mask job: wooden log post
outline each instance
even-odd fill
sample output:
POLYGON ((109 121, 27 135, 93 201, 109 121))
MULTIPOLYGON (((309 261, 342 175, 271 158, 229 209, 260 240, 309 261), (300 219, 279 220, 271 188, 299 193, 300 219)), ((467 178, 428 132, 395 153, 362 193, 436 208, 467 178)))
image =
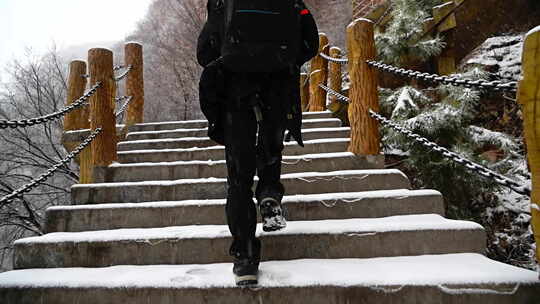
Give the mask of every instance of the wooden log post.
POLYGON ((301 107, 302 111, 306 111, 308 110, 309 100, 309 86, 307 73, 301 73, 300 76, 300 80, 299 87, 300 85, 301 103, 301 107))
POLYGON ((125 63, 126 67, 131 66, 133 67, 127 76, 126 81, 126 95, 133 98, 128 106, 127 111, 126 127, 143 122, 144 98, 143 60, 143 48, 141 44, 137 43, 127 43, 125 46, 125 63))
POLYGON ((540 263, 540 107, 538 106, 540 103, 540 25, 528 33, 525 39, 522 58, 522 71, 523 79, 519 82, 518 100, 522 107, 524 122, 524 129, 527 148, 529 166, 531 171, 532 177, 531 215, 532 215, 531 223, 536 245, 536 258, 540 263))
MULTIPOLYGON (((326 91, 319 87, 319 84, 324 84, 325 86, 327 82, 328 68, 328 61, 319 55, 316 55, 311 61, 310 86, 310 101, 309 99, 310 104, 309 111, 322 111, 326 110, 326 98, 327 96, 326 91)), ((319 33, 319 47, 318 54, 323 53, 327 55, 329 48, 327 35, 323 33, 319 33)))
POLYGON ((101 168, 105 168, 117 159, 116 117, 111 102, 114 97, 115 84, 113 69, 113 52, 107 49, 97 48, 89 49, 88 58, 90 77, 90 85, 93 86, 100 81, 101 85, 90 99, 90 123, 91 131, 102 127, 102 132, 95 138, 91 145, 92 156, 91 163, 87 172, 81 172, 81 183, 92 183, 96 181, 95 174, 96 169, 101 168))
MULTIPOLYGON (((87 83, 86 73, 87 67, 86 62, 78 60, 75 60, 70 63, 69 72, 67 96, 66 105, 70 105, 84 94, 87 83)), ((64 123, 64 131, 87 129, 89 128, 89 106, 84 106, 72 111, 65 116, 64 123)))
POLYGON ((350 100, 349 111, 349 117, 351 128, 351 142, 347 150, 358 155, 378 155, 380 151, 380 137, 378 123, 376 120, 370 117, 368 109, 379 112, 377 73, 375 69, 368 66, 365 60, 374 60, 376 56, 376 52, 374 39, 373 22, 367 19, 360 19, 353 21, 347 28, 347 37, 349 60, 349 72, 351 85, 349 93, 350 100))
MULTIPOLYGON (((86 62, 79 60, 75 60, 70 63, 69 72, 67 96, 66 105, 70 105, 84 94, 87 83, 87 66, 86 62)), ((70 131, 88 129, 90 128, 89 115, 89 106, 83 106, 65 115, 64 124, 64 131, 70 131)), ((74 160, 80 165, 80 181, 89 169, 92 154, 90 148, 85 148, 74 160)), ((62 142, 67 151, 72 151, 78 146, 79 142, 67 141, 66 142, 63 137, 62 142)))
MULTIPOLYGON (((342 73, 341 64, 334 62, 329 62, 329 70, 328 83, 328 87, 333 90, 341 93, 342 87, 342 73)), ((330 56, 334 58, 341 58, 341 52, 340 48, 336 47, 331 47, 329 53, 330 56)), ((336 102, 337 98, 330 94, 330 103, 336 102)))

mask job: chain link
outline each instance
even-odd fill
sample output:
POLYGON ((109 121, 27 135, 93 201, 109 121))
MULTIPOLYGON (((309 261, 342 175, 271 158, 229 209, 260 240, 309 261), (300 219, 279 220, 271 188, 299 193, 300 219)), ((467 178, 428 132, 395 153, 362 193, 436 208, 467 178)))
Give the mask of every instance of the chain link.
POLYGON ((26 127, 51 121, 58 119, 62 117, 66 114, 80 107, 85 105, 87 100, 94 94, 101 85, 101 83, 97 83, 87 92, 77 100, 61 110, 54 113, 35 118, 20 120, 8 121, 10 120, 0 120, 0 129, 11 128, 26 127))
POLYGON ((125 71, 120 75, 119 76, 114 78, 116 82, 120 81, 126 77, 132 69, 134 67, 131 65, 129 65, 125 71))
POLYGON ((390 14, 393 8, 393 3, 390 3, 390 4, 383 14, 378 19, 375 23, 374 25, 377 26, 379 26, 384 19, 390 14))
POLYGON ((531 194, 531 189, 522 185, 515 181, 462 157, 456 153, 452 152, 445 148, 440 146, 417 134, 412 133, 410 130, 404 128, 373 111, 369 110, 370 115, 382 124, 395 130, 403 134, 426 147, 439 153, 455 162, 463 165, 467 168, 485 177, 491 178, 497 183, 503 186, 507 187, 520 194, 530 196, 531 194))
POLYGON ((113 71, 117 71, 122 69, 126 67, 123 65, 117 65, 113 67, 113 71))
POLYGON ((133 99, 133 97, 131 96, 122 96, 123 99, 126 99, 126 102, 124 104, 116 114, 115 114, 117 118, 127 109, 127 107, 129 104, 133 99))
MULTIPOLYGON (((499 184, 509 188, 520 194, 530 196, 531 190, 527 187, 523 186, 516 182, 508 178, 482 166, 462 157, 456 153, 452 152, 445 148, 440 146, 433 142, 414 133, 385 118, 379 114, 369 109, 369 114, 384 125, 393 129, 403 134, 430 149, 438 152, 450 159, 485 177, 491 178, 499 184)), ((318 85, 330 94, 335 96, 340 100, 346 102, 350 102, 349 98, 333 90, 322 84, 318 85)))
POLYGON ((474 80, 460 79, 456 78, 458 77, 442 76, 435 74, 424 73, 417 71, 400 68, 377 61, 366 61, 368 65, 384 71, 403 76, 422 80, 434 83, 445 84, 449 84, 455 86, 463 86, 469 88, 475 87, 481 89, 488 89, 496 91, 505 91, 515 93, 517 92, 517 82, 511 82, 503 83, 499 81, 474 80))
POLYGON ((66 165, 76 156, 92 142, 101 132, 103 128, 97 128, 75 149, 71 152, 63 159, 38 177, 34 179, 29 183, 17 189, 10 194, 5 196, 0 199, 0 205, 10 203, 14 200, 20 197, 25 193, 29 192, 38 185, 40 184, 50 177, 61 167, 66 165))
POLYGON ((340 64, 347 64, 349 60, 347 59, 349 58, 335 58, 330 56, 323 53, 319 53, 320 56, 325 59, 332 62, 340 64))
POLYGON ((321 84, 319 84, 319 87, 326 91, 328 93, 334 96, 340 101, 344 102, 345 103, 349 103, 350 101, 351 100, 347 97, 333 90, 325 85, 321 84))

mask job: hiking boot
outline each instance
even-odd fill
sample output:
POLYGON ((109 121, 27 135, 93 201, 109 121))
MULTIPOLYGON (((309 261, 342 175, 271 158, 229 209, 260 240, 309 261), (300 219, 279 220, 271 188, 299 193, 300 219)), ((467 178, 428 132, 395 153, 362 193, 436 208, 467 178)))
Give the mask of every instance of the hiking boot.
POLYGON ((230 253, 234 258, 233 274, 234 273, 237 286, 252 286, 258 284, 258 268, 260 260, 260 251, 261 245, 259 239, 254 239, 244 244, 235 241, 231 247, 230 253))
POLYGON ((234 263, 233 270, 234 276, 235 274, 235 279, 237 286, 252 286, 258 284, 258 270, 259 262, 249 258, 235 258, 234 263))
POLYGON ((274 198, 270 197, 266 197, 260 201, 259 206, 263 224, 263 231, 268 232, 277 231, 282 229, 286 227, 286 222, 280 202, 274 198))

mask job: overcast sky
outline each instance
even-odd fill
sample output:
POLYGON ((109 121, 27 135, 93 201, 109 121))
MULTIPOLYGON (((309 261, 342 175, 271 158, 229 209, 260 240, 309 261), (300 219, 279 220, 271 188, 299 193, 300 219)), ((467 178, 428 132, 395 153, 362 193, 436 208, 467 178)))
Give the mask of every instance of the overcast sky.
POLYGON ((144 16, 149 5, 154 0, 0 0, 0 70, 4 70, 4 65, 12 58, 22 56, 26 46, 39 53, 46 51, 54 42, 60 48, 93 42, 116 41, 122 40, 134 29, 137 22, 144 16))

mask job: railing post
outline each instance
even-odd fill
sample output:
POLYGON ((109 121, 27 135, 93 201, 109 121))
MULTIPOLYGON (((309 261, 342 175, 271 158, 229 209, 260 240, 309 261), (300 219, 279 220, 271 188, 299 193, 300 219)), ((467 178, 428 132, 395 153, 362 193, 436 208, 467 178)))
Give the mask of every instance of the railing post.
POLYGON ((90 126, 92 131, 101 126, 102 131, 91 144, 92 157, 90 168, 84 177, 81 175, 81 183, 90 183, 95 182, 94 175, 97 168, 105 168, 117 159, 116 117, 111 102, 114 98, 115 83, 113 69, 113 52, 107 49, 97 48, 89 49, 88 57, 90 80, 91 87, 100 81, 101 85, 90 99, 90 126))
POLYGON ((377 74, 375 69, 368 66, 365 60, 375 60, 376 54, 373 29, 374 25, 372 21, 362 18, 354 21, 347 27, 347 38, 349 58, 349 73, 351 85, 349 93, 350 102, 349 109, 349 119, 351 127, 351 141, 348 151, 360 155, 378 155, 380 152, 380 139, 378 122, 369 115, 369 108, 378 113, 379 109, 377 74))
POLYGON ((132 66, 132 70, 128 73, 126 81, 126 95, 133 97, 127 109, 127 113, 126 126, 128 127, 134 124, 143 123, 144 97, 143 61, 143 48, 141 44, 137 43, 127 43, 125 46, 125 67, 132 66))
MULTIPOLYGON (((67 95, 66 105, 69 105, 75 101, 83 95, 87 84, 87 77, 86 79, 87 67, 86 62, 78 60, 75 60, 70 63, 69 68, 68 88, 67 95)), ((89 115, 89 108, 85 106, 66 114, 64 121, 64 131, 68 131, 84 129, 89 129, 89 123, 88 119, 89 115)))
MULTIPOLYGON (((335 62, 329 61, 329 66, 328 87, 333 90, 341 93, 342 87, 342 73, 341 64, 335 62)), ((331 57, 336 58, 341 58, 341 52, 340 48, 336 47, 331 47, 329 53, 331 57)), ((331 103, 336 101, 338 99, 334 96, 330 94, 330 99, 331 103)))
POLYGON ((301 73, 300 76, 300 80, 299 87, 300 85, 301 103, 301 107, 302 111, 307 111, 307 108, 309 104, 309 83, 308 85, 307 80, 308 78, 307 73, 301 73))
POLYGON ((531 213, 532 217, 531 222, 533 232, 536 244, 536 259, 540 262, 540 107, 538 106, 540 103, 540 25, 528 33, 525 39, 522 58, 522 73, 523 77, 519 84, 518 96, 518 100, 521 105, 524 119, 524 129, 527 148, 527 155, 532 177, 531 213))
MULTIPOLYGON (((79 98, 84 94, 87 83, 87 65, 85 61, 75 60, 70 63, 66 106, 79 98)), ((89 106, 84 106, 67 114, 64 121, 64 131, 68 131, 88 129, 90 128, 89 116, 90 108, 89 106)), ((79 164, 80 169, 79 178, 79 183, 84 183, 88 182, 86 177, 90 176, 92 153, 90 149, 84 149, 75 159, 79 164)), ((64 145, 69 152, 75 148, 75 144, 71 142, 64 142, 64 145)))
MULTIPOLYGON (((316 55, 311 61, 310 88, 310 111, 322 111, 326 110, 326 91, 325 91, 319 87, 319 84, 326 84, 328 72, 328 65, 327 60, 323 58, 319 55, 316 55)), ((318 54, 323 53, 328 55, 329 48, 327 35, 323 33, 319 33, 319 47, 318 54)))

